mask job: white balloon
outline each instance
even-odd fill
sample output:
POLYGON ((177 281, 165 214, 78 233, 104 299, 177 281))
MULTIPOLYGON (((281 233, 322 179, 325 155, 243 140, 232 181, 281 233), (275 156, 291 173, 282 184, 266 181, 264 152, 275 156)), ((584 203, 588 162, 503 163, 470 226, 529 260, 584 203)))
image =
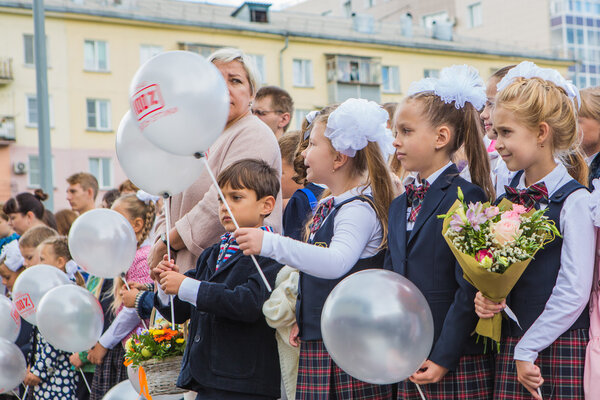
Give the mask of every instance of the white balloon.
POLYGON ((133 262, 137 248, 137 240, 133 228, 126 218, 114 210, 106 209, 95 209, 85 213, 77 218, 69 231, 69 247, 73 260, 87 272, 98 277, 109 278, 114 278, 127 271, 133 262))
POLYGON ((19 275, 14 284, 12 293, 15 306, 21 317, 33 325, 37 325, 36 317, 40 301, 45 294, 52 289, 58 286, 67 285, 71 283, 67 275, 57 268, 49 265, 40 264, 26 269, 19 275))
POLYGON ((37 320, 39 331, 48 342, 58 349, 73 353, 88 350, 93 347, 102 334, 104 321, 103 311, 99 302, 90 292, 83 288, 75 285, 68 285, 50 290, 42 299, 39 305, 37 320))
POLYGON ((21 326, 21 318, 14 304, 4 295, 0 295, 0 337, 8 340, 14 343, 19 334, 21 326))
POLYGON ((119 162, 128 178, 141 189, 151 194, 163 196, 166 194, 170 196, 182 192, 197 180, 202 171, 204 162, 191 156, 182 156, 169 153, 156 146, 143 136, 129 110, 122 119, 119 126, 116 137, 116 151, 119 162))
POLYGON ((192 155, 206 151, 223 131, 228 117, 230 105, 228 89, 219 70, 200 55, 185 51, 170 51, 158 55, 150 59, 139 68, 132 80, 129 93, 131 110, 143 134, 155 145, 171 153, 182 155, 192 155))
POLYGON ((24 355, 16 344, 0 337, 0 394, 10 392, 20 384, 25 378, 27 371, 27 367, 24 355))
POLYGON ((321 316, 321 330, 325 347, 336 364, 348 374, 360 380, 375 384, 390 384, 404 380, 418 370, 429 354, 433 341, 434 334, 432 314, 426 299, 416 286, 403 276, 394 272, 380 269, 368 269, 353 274, 341 281, 330 293, 324 305, 321 316))
POLYGON ((127 366, 127 372, 128 378, 132 386, 137 393, 141 393, 141 388, 139 380, 139 368, 132 365, 128 365, 130 366, 127 366))
POLYGON ((121 382, 113 387, 104 395, 103 400, 137 400, 140 398, 139 394, 135 390, 129 380, 126 380, 121 382))

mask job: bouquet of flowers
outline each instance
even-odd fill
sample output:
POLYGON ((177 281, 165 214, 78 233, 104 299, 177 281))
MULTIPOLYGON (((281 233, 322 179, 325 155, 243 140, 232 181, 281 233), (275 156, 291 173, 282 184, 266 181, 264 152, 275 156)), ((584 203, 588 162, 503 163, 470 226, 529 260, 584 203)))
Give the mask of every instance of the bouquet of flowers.
POLYGON ((166 324, 162 325, 158 324, 156 328, 140 331, 127 340, 126 345, 125 365, 130 366, 137 372, 140 386, 140 394, 149 399, 153 396, 183 393, 182 389, 176 387, 177 378, 186 344, 184 331, 169 329, 166 324))
MULTIPOLYGON (((458 187, 458 199, 446 214, 437 217, 444 219, 442 233, 463 270, 465 279, 492 301, 499 302, 508 295, 537 251, 560 234, 553 221, 544 215, 545 210, 526 210, 524 206, 515 204, 504 198, 497 207, 481 202, 465 204, 462 191, 458 187)), ((475 332, 499 343, 501 332, 501 314, 496 314, 492 319, 480 319, 475 332)))

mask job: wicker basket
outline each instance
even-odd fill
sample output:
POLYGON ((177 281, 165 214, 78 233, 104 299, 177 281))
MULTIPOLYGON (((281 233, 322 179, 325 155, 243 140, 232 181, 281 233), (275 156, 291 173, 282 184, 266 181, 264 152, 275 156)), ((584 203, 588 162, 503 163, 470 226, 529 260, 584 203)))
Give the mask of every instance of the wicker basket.
POLYGON ((181 366, 183 356, 173 356, 161 360, 151 359, 140 363, 140 366, 143 367, 147 381, 149 394, 152 396, 170 394, 177 394, 186 392, 187 391, 176 386, 176 382, 178 377, 181 366))

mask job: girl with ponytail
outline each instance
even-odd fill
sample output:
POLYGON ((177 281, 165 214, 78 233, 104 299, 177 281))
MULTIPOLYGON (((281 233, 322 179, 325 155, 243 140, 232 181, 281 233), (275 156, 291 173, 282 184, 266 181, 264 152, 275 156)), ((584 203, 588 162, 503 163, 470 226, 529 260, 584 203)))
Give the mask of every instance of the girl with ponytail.
POLYGON ((413 183, 405 185, 406 192, 394 200, 390 206, 388 235, 385 267, 407 277, 421 290, 430 305, 434 322, 434 342, 428 358, 412 376, 398 385, 398 399, 421 399, 420 389, 428 400, 443 399, 492 399, 493 381, 493 358, 484 352, 484 347, 472 335, 477 321, 473 305, 476 289, 463 278, 463 273, 442 234, 443 220, 436 217, 446 213, 458 198, 458 189, 462 190, 465 202, 486 201, 495 198, 487 154, 483 144, 480 118, 477 110, 482 108, 486 99, 484 83, 475 69, 464 65, 442 69, 439 79, 429 78, 411 84, 409 95, 397 110, 395 120, 397 135, 394 143, 397 157, 403 168, 414 173, 413 183), (461 147, 467 157, 472 183, 460 177, 458 167, 450 160, 461 147))
POLYGON ((585 354, 590 320, 587 306, 592 286, 595 248, 595 233, 589 210, 590 194, 587 189, 587 166, 578 150, 577 106, 580 102, 578 90, 555 70, 540 68, 530 62, 523 62, 508 72, 498 85, 498 93, 492 115, 494 128, 497 133, 496 148, 510 170, 516 173, 504 196, 509 200, 530 208, 545 209, 545 215, 553 220, 561 235, 539 250, 512 290, 508 298, 500 304, 493 303, 478 293, 475 300, 476 310, 480 317, 488 319, 508 305, 520 323, 509 320, 504 324, 499 354, 496 360, 495 399, 584 399, 583 380, 585 354))
POLYGON ((234 233, 241 250, 247 255, 254 254, 271 258, 300 270, 299 293, 296 308, 297 325, 291 330, 290 343, 294 346, 300 346, 296 399, 328 399, 332 397, 359 399, 391 399, 392 390, 389 385, 381 386, 362 382, 348 375, 335 364, 323 344, 320 326, 321 311, 328 294, 344 277, 363 269, 382 267, 388 225, 387 212, 393 197, 390 173, 385 161, 393 149, 391 145, 392 138, 386 133, 387 112, 376 103, 358 99, 350 99, 338 106, 321 111, 312 124, 308 146, 303 153, 308 181, 326 185, 330 192, 325 193, 307 229, 305 242, 254 229, 239 229, 234 233))
MULTIPOLYGON (((153 227, 156 211, 155 205, 159 198, 139 190, 136 194, 128 194, 120 197, 112 204, 112 209, 123 215, 130 223, 136 235, 138 242, 138 248, 133 262, 124 276, 113 278, 113 302, 110 308, 112 312, 116 317, 87 356, 88 360, 100 366, 100 370, 96 370, 92 384, 91 400, 101 399, 108 390, 120 381, 127 379, 127 368, 122 364, 125 352, 123 345, 135 330, 144 326, 135 308, 124 308, 122 296, 124 283, 123 278, 128 282, 142 284, 151 284, 150 271, 147 260, 150 249, 150 243, 147 239, 153 227)), ((148 327, 148 320, 144 323, 148 327)))

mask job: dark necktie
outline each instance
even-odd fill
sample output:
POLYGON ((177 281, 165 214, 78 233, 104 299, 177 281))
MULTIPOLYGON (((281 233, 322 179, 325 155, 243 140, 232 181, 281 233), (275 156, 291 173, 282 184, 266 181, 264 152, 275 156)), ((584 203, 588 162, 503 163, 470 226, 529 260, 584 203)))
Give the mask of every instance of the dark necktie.
POLYGON ((334 198, 332 197, 325 202, 320 204, 317 209, 313 217, 313 220, 309 226, 310 232, 312 234, 319 230, 323 223, 323 222, 333 207, 334 198))

